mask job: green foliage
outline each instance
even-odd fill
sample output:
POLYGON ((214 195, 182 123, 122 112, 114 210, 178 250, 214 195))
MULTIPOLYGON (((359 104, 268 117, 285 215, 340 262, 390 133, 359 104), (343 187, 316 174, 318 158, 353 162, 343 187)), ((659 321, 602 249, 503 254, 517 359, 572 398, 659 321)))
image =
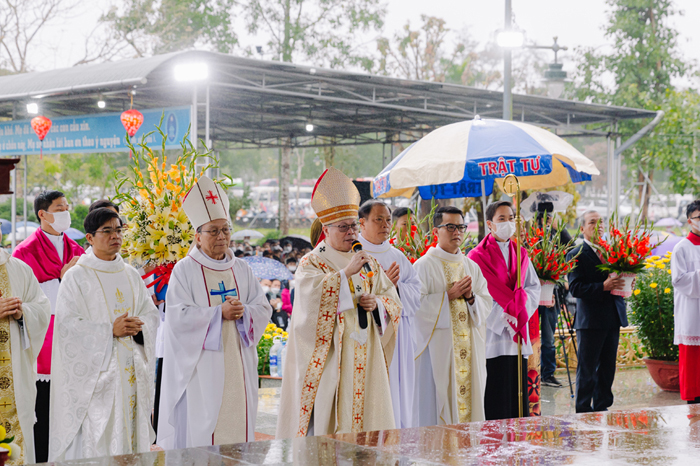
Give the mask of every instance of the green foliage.
MULTIPOLYGON (((674 192, 700 193, 700 181, 695 170, 696 164, 688 162, 695 159, 693 134, 699 126, 697 113, 698 97, 695 91, 676 91, 672 85, 672 79, 683 77, 689 68, 681 58, 677 45, 678 32, 670 25, 672 16, 680 13, 672 7, 672 0, 607 0, 610 7, 606 36, 613 42, 610 53, 603 53, 593 48, 578 49, 578 65, 574 77, 575 85, 568 89, 568 97, 599 103, 666 111, 666 116, 652 133, 644 137, 625 153, 624 161, 631 171, 645 172, 653 179, 654 170, 667 169, 674 192)), ((631 120, 618 123, 618 131, 626 138, 640 130, 648 121, 631 120)), ((648 185, 645 192, 651 192, 648 185)))
POLYGON ((268 240, 273 240, 280 239, 281 234, 279 230, 271 230, 267 232, 263 238, 261 238, 257 244, 263 244, 268 240))
POLYGON ((269 37, 267 48, 273 55, 273 59, 285 62, 308 62, 332 68, 341 68, 349 66, 359 66, 367 70, 371 69, 373 61, 371 57, 357 46, 359 33, 365 33, 378 30, 382 27, 386 10, 379 0, 250 0, 245 6, 248 32, 252 34, 262 34, 269 37))
POLYGON ((678 347, 673 344, 674 334, 674 306, 673 289, 667 261, 671 257, 657 258, 653 256, 648 262, 649 266, 648 273, 637 277, 636 288, 633 294, 628 300, 630 312, 629 319, 631 324, 637 326, 637 333, 645 348, 646 353, 650 358, 669 361, 678 361, 678 347))
POLYGON ((195 47, 206 47, 222 53, 231 53, 238 42, 236 34, 233 30, 233 23, 232 11, 237 2, 232 0, 127 0, 120 9, 114 5, 100 20, 109 24, 115 39, 133 49, 138 56, 147 56, 183 50, 195 47))
POLYGON ((75 228, 84 233, 85 232, 83 224, 85 219, 88 214, 89 208, 88 206, 82 204, 78 204, 70 210, 71 220, 71 227, 75 228))
MULTIPOLYGON (((13 200, 9 199, 4 202, 0 203, 0 217, 7 220, 11 220, 11 211, 12 201, 13 200)), ((27 202, 27 220, 39 223, 34 211, 32 202, 27 202)), ((17 200, 17 206, 18 224, 25 219, 19 220, 22 214, 23 199, 18 197, 17 200)))

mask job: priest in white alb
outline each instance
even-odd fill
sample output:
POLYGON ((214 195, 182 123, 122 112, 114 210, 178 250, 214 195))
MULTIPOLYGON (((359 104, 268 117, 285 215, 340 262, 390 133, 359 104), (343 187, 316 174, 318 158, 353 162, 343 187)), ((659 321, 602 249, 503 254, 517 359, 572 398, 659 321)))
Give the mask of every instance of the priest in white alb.
POLYGON ((229 247, 231 232, 228 197, 224 188, 203 175, 188 193, 183 202, 183 208, 196 231, 195 242, 187 257, 175 264, 170 280, 167 294, 164 327, 163 368, 157 444, 165 449, 176 449, 253 441, 258 399, 257 345, 271 317, 272 310, 258 281, 247 263, 235 257, 229 247))
POLYGON ((378 261, 396 288, 401 301, 402 309, 400 323, 393 357, 389 370, 391 391, 396 428, 406 428, 415 427, 415 405, 418 400, 414 398, 415 374, 415 338, 414 319, 416 311, 420 306, 421 290, 421 282, 411 263, 402 252, 391 245, 388 241, 392 226, 392 215, 387 206, 381 201, 373 199, 363 203, 358 212, 361 229, 359 239, 365 251, 378 261))
POLYGON ((9 445, 11 450, 6 464, 14 465, 35 463, 34 436, 36 389, 36 360, 44 341, 51 315, 51 304, 43 292, 30 267, 20 260, 12 257, 4 249, 0 249, 0 419, 8 437, 14 437, 13 442, 9 445))
POLYGON ((284 438, 391 429, 395 426, 389 380, 389 366, 393 357, 396 335, 400 319, 401 305, 394 286, 377 261, 364 251, 352 252, 353 243, 357 242, 357 220, 360 195, 351 180, 335 168, 330 168, 321 175, 313 191, 311 204, 322 224, 325 237, 314 250, 302 258, 295 274, 296 296, 290 324, 277 427, 277 438, 284 438))
POLYGON ((120 257, 123 227, 119 215, 109 208, 98 208, 89 213, 84 222, 87 240, 92 246, 91 252, 80 257, 76 265, 65 274, 57 297, 52 363, 49 460, 55 462, 69 460, 147 452, 155 439, 150 420, 153 403, 155 361, 154 348, 159 317, 158 312, 138 272, 120 257))
POLYGON ((466 228, 462 211, 455 207, 439 207, 433 217, 433 235, 437 235, 437 245, 429 250, 414 265, 422 284, 420 309, 416 313, 416 396, 418 400, 418 426, 446 425, 484 420, 484 398, 486 379, 485 336, 485 322, 492 305, 486 281, 478 265, 464 255, 460 249, 463 241, 466 228))

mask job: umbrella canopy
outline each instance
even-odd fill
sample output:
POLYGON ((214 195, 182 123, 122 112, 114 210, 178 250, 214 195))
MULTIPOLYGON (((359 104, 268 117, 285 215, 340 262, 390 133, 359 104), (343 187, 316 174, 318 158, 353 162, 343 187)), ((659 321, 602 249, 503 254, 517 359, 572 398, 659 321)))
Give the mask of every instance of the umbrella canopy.
POLYGON ((666 217, 654 223, 654 226, 671 227, 679 227, 683 226, 683 223, 678 220, 678 219, 670 217, 666 217))
POLYGON ((291 280, 294 278, 291 272, 287 269, 285 265, 276 260, 259 256, 249 256, 242 259, 246 261, 253 271, 254 275, 259 279, 280 280, 291 280))
POLYGON ((22 241, 36 231, 37 227, 27 226, 25 230, 25 226, 17 226, 15 234, 9 233, 5 240, 7 242, 11 242, 14 238, 16 242, 22 241))
POLYGON ((11 221, 4 219, 0 219, 0 232, 2 235, 9 234, 12 230, 12 225, 11 221))
POLYGON ((673 234, 668 234, 664 232, 657 232, 659 231, 653 233, 652 238, 652 244, 656 244, 661 243, 660 245, 656 246, 652 249, 652 255, 662 256, 666 254, 667 252, 671 252, 677 243, 678 243, 685 237, 680 237, 673 234))
POLYGON ((66 230, 65 233, 69 238, 75 241, 85 238, 85 234, 82 232, 76 229, 71 227, 66 230))
POLYGON ((280 239, 280 244, 287 242, 291 243, 293 248, 300 250, 307 248, 313 249, 313 246, 311 244, 310 238, 302 235, 289 235, 280 239))
MULTIPOLYGON (((549 188, 562 185, 569 181, 577 183, 588 180, 599 173, 593 162, 564 140, 551 132, 535 126, 519 122, 500 120, 482 120, 477 117, 473 120, 455 123, 436 129, 408 148, 374 179, 374 195, 380 196, 390 192, 398 193, 419 186, 436 186, 463 182, 467 183, 494 180, 500 184, 506 175, 513 174, 520 177, 520 190, 549 188)), ((472 196, 479 196, 481 192, 472 196)))
POLYGON ((245 230, 241 230, 234 233, 231 238, 235 240, 243 240, 247 238, 250 239, 259 239, 264 237, 264 235, 258 231, 254 230, 246 229, 245 230))

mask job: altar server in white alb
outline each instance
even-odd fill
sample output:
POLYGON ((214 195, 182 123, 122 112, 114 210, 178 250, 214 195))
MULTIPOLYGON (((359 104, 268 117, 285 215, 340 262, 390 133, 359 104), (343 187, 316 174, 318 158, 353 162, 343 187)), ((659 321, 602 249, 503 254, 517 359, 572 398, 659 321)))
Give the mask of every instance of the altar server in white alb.
POLYGON ((12 257, 2 248, 0 254, 0 419, 8 437, 15 437, 10 446, 9 460, 5 463, 11 465, 30 464, 35 462, 33 427, 35 423, 36 377, 36 360, 44 341, 51 315, 51 305, 41 288, 30 267, 18 259, 12 257))
POLYGON ((440 207, 433 216, 434 228, 432 234, 438 237, 438 245, 428 250, 414 265, 422 284, 421 305, 416 314, 417 357, 416 362, 416 395, 419 400, 418 411, 418 424, 422 426, 453 424, 485 420, 484 397, 486 382, 485 323, 492 306, 492 300, 489 294, 486 281, 478 265, 464 255, 460 249, 466 228, 462 211, 455 207, 440 207))
POLYGON ((229 247, 231 232, 228 197, 224 189, 205 175, 189 190, 182 207, 196 231, 194 244, 188 256, 177 263, 172 272, 166 297, 164 336, 163 370, 157 444, 166 449, 172 449, 253 441, 258 398, 257 345, 271 317, 272 310, 261 287, 247 263, 235 257, 229 247))
POLYGON ((416 311, 420 306, 421 282, 411 263, 402 252, 391 245, 388 241, 392 225, 392 216, 387 206, 380 200, 367 200, 358 210, 361 232, 359 238, 364 250, 378 261, 397 290, 402 306, 401 318, 396 340, 396 344, 389 371, 391 394, 396 428, 409 428, 415 426, 414 416, 416 399, 414 397, 415 373, 415 338, 414 319, 416 311))
POLYGON ((58 461, 147 452, 156 438, 149 419, 152 412, 155 364, 154 347, 159 317, 150 295, 137 271, 123 261, 119 254, 122 244, 122 223, 117 213, 107 208, 98 208, 89 213, 84 222, 87 240, 92 246, 91 252, 80 257, 76 265, 65 274, 57 297, 52 362, 49 461, 58 461))

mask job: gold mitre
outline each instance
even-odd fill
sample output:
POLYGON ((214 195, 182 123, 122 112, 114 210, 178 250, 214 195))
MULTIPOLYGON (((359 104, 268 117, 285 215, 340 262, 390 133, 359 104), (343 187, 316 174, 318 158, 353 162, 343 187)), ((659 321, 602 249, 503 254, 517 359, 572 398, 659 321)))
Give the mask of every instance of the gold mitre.
POLYGON ((346 219, 356 219, 358 215, 359 205, 361 198, 360 194, 350 178, 337 169, 331 167, 323 172, 316 184, 312 194, 311 205, 323 225, 331 224, 346 219))

